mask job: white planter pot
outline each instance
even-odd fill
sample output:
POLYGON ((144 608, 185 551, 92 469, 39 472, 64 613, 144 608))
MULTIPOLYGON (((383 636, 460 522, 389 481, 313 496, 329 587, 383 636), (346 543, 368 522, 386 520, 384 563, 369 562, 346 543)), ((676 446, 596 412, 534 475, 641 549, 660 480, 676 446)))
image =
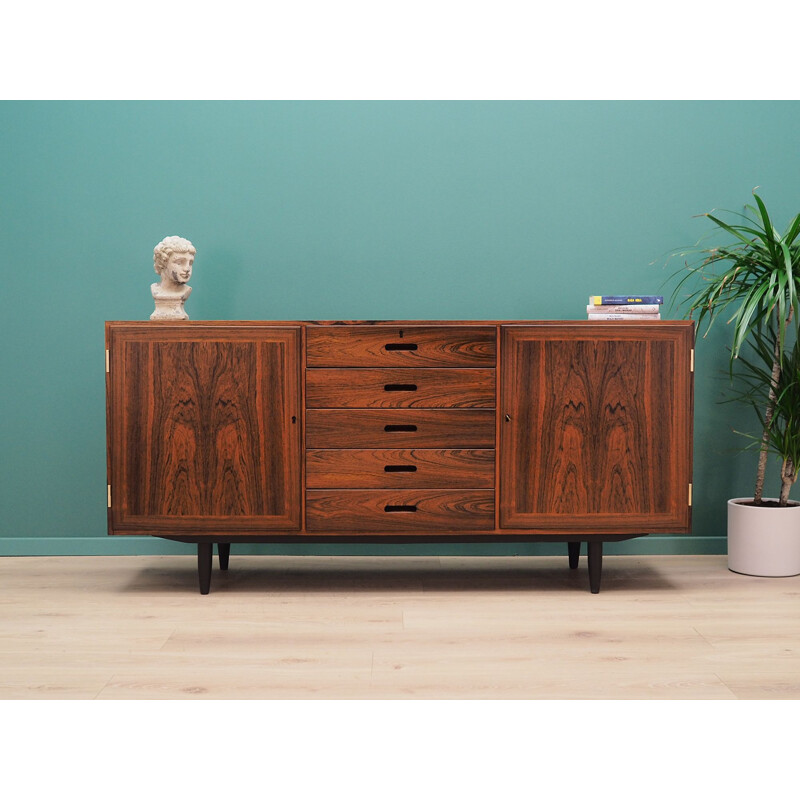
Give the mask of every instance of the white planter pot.
POLYGON ((782 577, 800 574, 800 504, 795 503, 783 508, 742 505, 747 502, 751 502, 753 498, 736 498, 728 500, 728 566, 731 571, 748 575, 770 577, 782 577))

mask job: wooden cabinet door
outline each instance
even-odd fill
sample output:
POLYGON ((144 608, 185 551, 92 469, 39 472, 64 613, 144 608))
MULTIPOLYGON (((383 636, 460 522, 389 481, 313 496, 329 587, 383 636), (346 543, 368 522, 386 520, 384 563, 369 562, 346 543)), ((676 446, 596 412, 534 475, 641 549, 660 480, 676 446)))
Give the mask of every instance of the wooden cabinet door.
POLYGON ((692 324, 677 322, 634 323, 585 323, 503 326, 501 340, 500 527, 559 532, 609 533, 688 532, 690 524, 690 497, 692 438, 692 324))
POLYGON ((130 324, 109 322, 107 329, 109 355, 108 400, 109 477, 111 505, 109 519, 111 533, 171 533, 178 535, 228 532, 238 534, 300 529, 300 328, 235 324, 169 323, 130 324))

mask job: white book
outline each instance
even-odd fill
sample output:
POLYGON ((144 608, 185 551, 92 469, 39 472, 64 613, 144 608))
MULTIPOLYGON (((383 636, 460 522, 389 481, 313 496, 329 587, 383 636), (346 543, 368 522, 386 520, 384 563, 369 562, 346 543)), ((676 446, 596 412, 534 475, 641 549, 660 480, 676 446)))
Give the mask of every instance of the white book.
POLYGON ((660 314, 646 313, 647 314, 635 313, 597 313, 588 315, 589 321, 606 320, 645 320, 654 321, 662 319, 660 314))
POLYGON ((660 305, 656 304, 650 304, 638 305, 631 304, 627 305, 587 305, 587 314, 611 313, 630 314, 640 314, 647 313, 649 314, 660 313, 660 305))

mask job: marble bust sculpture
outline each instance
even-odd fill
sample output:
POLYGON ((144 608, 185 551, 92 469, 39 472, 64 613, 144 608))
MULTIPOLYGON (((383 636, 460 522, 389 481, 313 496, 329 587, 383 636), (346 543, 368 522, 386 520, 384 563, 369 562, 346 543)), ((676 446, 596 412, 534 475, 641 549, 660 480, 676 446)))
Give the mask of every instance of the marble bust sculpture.
POLYGON ((167 236, 154 249, 154 269, 161 279, 160 283, 152 283, 151 292, 155 302, 155 311, 150 315, 150 320, 189 320, 188 316, 184 309, 184 304, 192 290, 187 284, 191 277, 194 258, 196 251, 191 242, 178 236, 167 236))

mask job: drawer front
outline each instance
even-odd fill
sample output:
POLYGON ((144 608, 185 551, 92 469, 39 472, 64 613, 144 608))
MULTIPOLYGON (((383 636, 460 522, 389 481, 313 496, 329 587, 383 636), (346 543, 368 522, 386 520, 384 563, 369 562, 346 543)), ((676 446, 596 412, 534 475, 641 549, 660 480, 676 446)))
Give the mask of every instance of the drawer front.
POLYGON ((332 369, 307 369, 306 378, 306 408, 494 408, 496 404, 496 371, 492 369, 332 369))
POLYGON ((311 488, 411 488, 415 487, 434 488, 493 488, 495 475, 495 451, 488 449, 429 449, 341 450, 317 449, 306 452, 306 487, 311 488))
POLYGON ((306 413, 306 447, 310 449, 323 448, 466 448, 479 449, 495 447, 495 410, 428 409, 378 410, 310 409, 306 413))
POLYGON ((308 367, 491 367, 496 364, 496 328, 492 326, 416 326, 366 325, 362 326, 308 326, 306 330, 307 339, 306 362, 308 367))
POLYGON ((451 490, 403 489, 393 490, 308 490, 306 494, 306 522, 308 531, 395 532, 486 530, 494 529, 494 492, 490 490, 451 490))

